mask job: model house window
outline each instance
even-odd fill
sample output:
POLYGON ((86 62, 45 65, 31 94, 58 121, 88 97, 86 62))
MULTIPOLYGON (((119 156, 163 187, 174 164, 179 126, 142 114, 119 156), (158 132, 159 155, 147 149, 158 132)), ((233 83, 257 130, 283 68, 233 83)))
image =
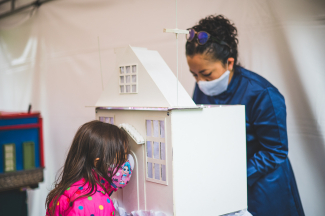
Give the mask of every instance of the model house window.
POLYGON ((138 74, 137 65, 127 65, 125 66, 120 66, 119 69, 119 92, 123 94, 130 93, 138 93, 138 74))
POLYGON ((4 171, 7 172, 15 171, 16 169, 16 161, 15 148, 15 144, 5 144, 4 146, 3 144, 4 161, 4 171))
POLYGON ((107 123, 114 124, 114 117, 99 117, 99 121, 101 121, 107 123))
POLYGON ((24 169, 26 170, 35 169, 35 146, 34 142, 24 142, 23 145, 23 151, 24 169))
POLYGON ((165 132, 165 120, 146 120, 146 153, 147 173, 146 180, 167 185, 166 151, 165 132))

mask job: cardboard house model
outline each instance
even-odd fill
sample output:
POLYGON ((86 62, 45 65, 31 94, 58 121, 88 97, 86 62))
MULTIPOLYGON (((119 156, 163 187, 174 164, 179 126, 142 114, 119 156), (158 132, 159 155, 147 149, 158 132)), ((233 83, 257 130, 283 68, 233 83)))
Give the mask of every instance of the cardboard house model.
POLYGON ((39 182, 43 182, 44 159, 44 155, 42 125, 43 120, 39 112, 27 113, 16 113, 0 112, 0 192, 7 190, 19 189, 27 187, 34 188, 38 187, 39 182))
POLYGON ((222 215, 247 208, 246 156, 245 109, 243 105, 229 106, 197 106, 182 86, 157 51, 153 51, 129 46, 125 48, 115 49, 117 60, 116 69, 110 79, 108 84, 96 104, 96 119, 118 125, 128 132, 132 153, 131 162, 133 166, 132 178, 127 186, 112 195, 117 201, 120 207, 125 209, 128 213, 142 211, 160 212, 159 215, 187 215, 222 215))

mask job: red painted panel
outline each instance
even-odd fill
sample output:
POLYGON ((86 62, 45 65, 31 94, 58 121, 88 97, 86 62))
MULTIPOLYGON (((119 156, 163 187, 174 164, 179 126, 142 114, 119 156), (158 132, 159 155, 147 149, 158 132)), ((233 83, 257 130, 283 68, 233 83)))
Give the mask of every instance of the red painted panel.
POLYGON ((23 118, 40 117, 40 113, 38 112, 29 113, 25 113, 9 112, 0 112, 0 119, 10 119, 23 118))
POLYGON ((29 124, 19 125, 3 126, 0 127, 0 130, 10 130, 21 129, 36 128, 40 127, 40 124, 38 123, 34 124, 29 124))
POLYGON ((43 169, 45 167, 44 158, 44 152, 43 137, 43 119, 41 118, 39 118, 39 143, 40 147, 39 145, 40 149, 40 164, 43 169))

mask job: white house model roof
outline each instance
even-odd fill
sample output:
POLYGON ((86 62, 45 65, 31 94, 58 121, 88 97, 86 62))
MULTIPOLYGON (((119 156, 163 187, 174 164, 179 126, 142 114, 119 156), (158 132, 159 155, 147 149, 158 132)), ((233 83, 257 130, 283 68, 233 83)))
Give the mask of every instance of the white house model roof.
POLYGON ((178 103, 177 100, 177 81, 176 77, 157 51, 149 50, 142 48, 127 46, 129 47, 115 49, 116 59, 117 64, 115 70, 108 83, 97 102, 95 107, 195 107, 195 104, 182 85, 178 81, 178 103))

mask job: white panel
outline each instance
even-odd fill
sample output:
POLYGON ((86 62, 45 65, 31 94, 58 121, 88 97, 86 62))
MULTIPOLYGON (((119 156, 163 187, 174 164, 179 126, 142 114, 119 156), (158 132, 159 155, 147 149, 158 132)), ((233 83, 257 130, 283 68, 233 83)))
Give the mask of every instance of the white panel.
POLYGON ((143 167, 139 166, 139 160, 141 163, 143 156, 142 158, 141 152, 143 148, 143 145, 139 145, 136 143, 134 141, 131 137, 128 138, 131 149, 131 154, 128 156, 131 157, 134 165, 132 174, 129 183, 119 192, 123 192, 122 204, 125 209, 129 212, 130 212, 135 209, 139 209, 140 207, 140 189, 139 185, 142 178, 143 178, 140 174, 138 169, 143 167), (137 153, 140 153, 138 156, 137 157, 137 153))
POLYGON ((220 215, 247 208, 246 158, 245 114, 245 110, 244 106, 224 106, 215 108, 206 108, 202 110, 173 110, 171 113, 172 125, 174 192, 175 215, 197 216, 198 215, 220 215))
MULTIPOLYGON (((109 106, 116 107, 169 107, 171 106, 161 91, 157 86, 155 82, 144 67, 141 62, 133 51, 131 47, 115 49, 116 57, 116 65, 115 69, 107 83, 105 84, 104 89, 95 105, 101 107, 105 107, 109 106), (136 65, 138 71, 137 76, 137 83, 136 90, 137 94, 132 93, 132 86, 128 87, 129 91, 127 92, 127 86, 119 86, 121 65, 136 65), (122 93, 126 93, 128 94, 121 94, 122 93)), ((123 67, 123 75, 132 75, 131 71, 130 69, 130 73, 126 73, 127 71, 127 67, 123 67)), ((124 85, 126 81, 126 78, 124 78, 124 85)), ((137 49, 142 49, 140 48, 134 48, 137 49)))
POLYGON ((162 93, 168 102, 171 107, 178 106, 196 106, 192 99, 188 94, 180 82, 178 82, 178 104, 177 101, 177 81, 176 77, 165 62, 158 52, 150 50, 139 49, 135 47, 131 47, 143 65, 147 72, 151 77, 161 93, 162 93), (168 83, 168 85, 165 84, 168 83))
MULTIPOLYGON (((116 49, 117 58, 117 62, 116 70, 113 74, 101 95, 96 104, 97 107, 105 106, 120 107, 170 107, 177 106, 176 98, 177 92, 176 88, 177 84, 176 78, 172 71, 169 68, 157 51, 153 51, 142 48, 133 47, 129 46, 130 47, 116 49), (121 95, 120 93, 132 93, 131 86, 126 86, 123 88, 118 86, 121 80, 120 76, 122 70, 124 75, 128 74, 123 81, 130 84, 133 78, 128 75, 132 75, 130 66, 120 67, 122 65, 131 65, 135 64, 138 70, 137 78, 137 94, 125 94, 121 95)), ((192 107, 195 106, 194 102, 182 86, 178 81, 178 89, 179 101, 178 106, 188 106, 192 107)))
POLYGON ((140 209, 144 207, 145 198, 143 193, 144 187, 143 183, 144 181, 144 168, 143 163, 144 157, 143 153, 144 149, 144 145, 139 145, 130 137, 128 137, 131 153, 128 157, 130 161, 131 166, 133 170, 132 175, 128 184, 123 189, 119 189, 118 191, 113 193, 111 197, 117 199, 119 203, 119 206, 125 208, 129 212, 140 209))
POLYGON ((132 85, 132 93, 136 93, 137 92, 136 85, 132 85))
MULTIPOLYGON (((119 125, 123 123, 127 123, 135 127, 138 132, 145 138, 147 133, 146 120, 151 118, 152 120, 159 119, 159 120, 166 119, 165 126, 166 130, 165 135, 166 148, 165 146, 166 156, 166 167, 161 166, 161 170, 158 171, 162 179, 166 178, 167 185, 159 184, 145 180, 146 174, 146 165, 145 161, 146 153, 146 145, 137 145, 142 147, 142 149, 134 150, 137 146, 130 147, 136 154, 138 160, 139 188, 139 193, 140 209, 155 210, 164 212, 168 216, 173 215, 173 199, 172 166, 171 158, 172 152, 170 136, 168 135, 170 132, 170 117, 168 116, 166 111, 144 111, 122 110, 97 110, 96 117, 103 116, 114 116, 115 124, 119 125), (165 176, 163 173, 163 169, 165 169, 165 176)), ((132 200, 135 193, 134 190, 135 184, 134 186, 135 173, 133 173, 130 183, 123 189, 113 193, 112 198, 116 198, 120 206, 125 206, 128 210, 131 208, 135 208, 136 204, 136 200, 132 200), (123 191, 126 189, 133 191, 131 194, 130 199, 126 200, 129 192, 123 191)), ((154 162, 153 161, 151 171, 153 180, 155 180, 154 162)), ((149 127, 152 132, 152 125, 151 121, 148 121, 149 127)), ((159 137, 156 137, 157 141, 161 142, 159 137)), ((152 145, 152 152, 153 150, 153 143, 152 145)))

